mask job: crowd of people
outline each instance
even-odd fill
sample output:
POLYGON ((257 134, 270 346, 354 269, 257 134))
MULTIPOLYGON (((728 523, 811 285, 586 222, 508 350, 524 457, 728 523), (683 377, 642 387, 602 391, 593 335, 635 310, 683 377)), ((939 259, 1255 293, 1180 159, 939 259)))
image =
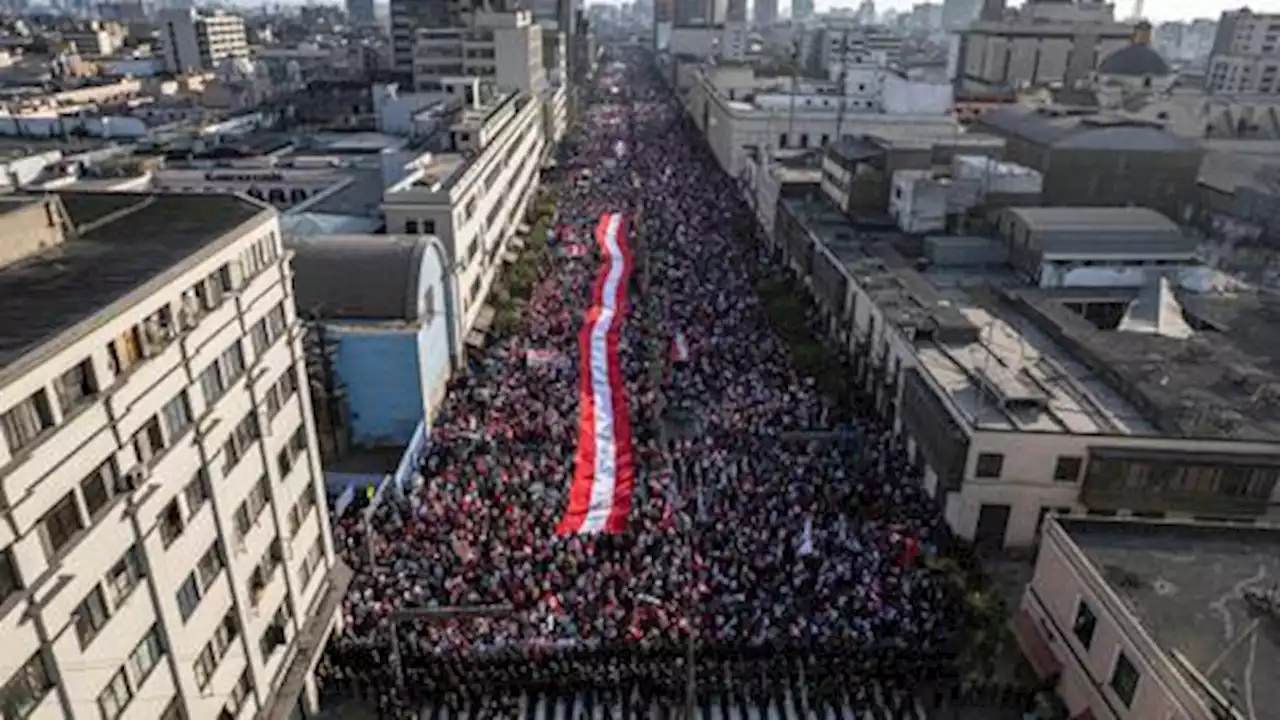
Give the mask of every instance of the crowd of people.
POLYGON ((786 347, 771 330, 754 284, 770 267, 750 211, 670 97, 644 67, 636 63, 604 70, 573 139, 567 179, 555 191, 557 206, 550 258, 514 330, 452 382, 416 484, 405 498, 380 503, 373 538, 355 517, 336 525, 347 561, 357 570, 344 607, 346 631, 332 642, 325 667, 390 692, 399 685, 447 693, 465 680, 511 685, 574 677, 572 667, 602 683, 646 676, 663 692, 680 684, 670 675, 684 658, 782 657, 821 650, 909 675, 953 639, 958 616, 945 582, 923 560, 936 550, 944 527, 933 502, 923 495, 900 440, 866 403, 835 405, 792 368, 786 347), (620 535, 556 536, 574 471, 578 405, 577 339, 591 284, 602 262, 591 233, 602 212, 631 213, 636 264, 620 348, 633 437, 636 483, 628 530, 620 535), (844 442, 809 431, 844 428, 844 442), (681 348, 678 359, 668 350, 677 337, 681 348))

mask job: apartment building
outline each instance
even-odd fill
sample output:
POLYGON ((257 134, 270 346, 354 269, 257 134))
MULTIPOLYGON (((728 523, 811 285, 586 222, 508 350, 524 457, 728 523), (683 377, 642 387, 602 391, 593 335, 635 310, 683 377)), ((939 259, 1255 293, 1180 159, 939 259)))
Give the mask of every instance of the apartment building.
POLYGON ((492 93, 475 78, 443 78, 443 86, 450 91, 454 109, 444 132, 447 151, 428 154, 408 177, 388 188, 382 199, 388 232, 411 235, 430 234, 440 238, 448 252, 453 279, 449 285, 458 296, 451 306, 457 309, 453 334, 472 345, 480 344, 494 314, 485 301, 502 265, 502 258, 515 239, 535 192, 546 145, 544 102, 523 92, 492 93))
POLYGON ((6 650, 0 664, 6 717, 91 720, 285 718, 316 705, 313 667, 337 622, 350 571, 334 559, 290 275, 274 209, 234 196, 63 193, 4 197, 0 273, 0 485, 6 522, 0 524, 0 624, 6 650))
POLYGON ((1223 12, 1219 20, 1208 63, 1205 81, 1206 90, 1212 93, 1236 95, 1280 95, 1280 13, 1257 13, 1247 8, 1238 10, 1223 12))
POLYGON ((442 78, 461 76, 475 77, 492 83, 501 89, 538 93, 546 84, 546 75, 543 65, 542 28, 534 22, 532 13, 525 9, 509 13, 477 12, 470 16, 470 21, 455 27, 418 28, 414 55, 413 73, 415 90, 419 92, 439 92, 442 87, 442 78))
POLYGON ((166 70, 173 73, 183 73, 215 70, 227 58, 247 57, 249 53, 243 17, 222 11, 205 12, 192 9, 168 9, 159 14, 159 34, 166 70))
POLYGON ((1275 638, 1276 610, 1266 609, 1280 564, 1280 533, 1276 529, 1225 524, 1059 517, 1047 519, 1032 580, 1028 584, 1012 626, 1025 657, 1043 680, 1052 682, 1071 717, 1104 720, 1144 720, 1157 717, 1211 720, 1264 715, 1280 705, 1280 647, 1275 638))

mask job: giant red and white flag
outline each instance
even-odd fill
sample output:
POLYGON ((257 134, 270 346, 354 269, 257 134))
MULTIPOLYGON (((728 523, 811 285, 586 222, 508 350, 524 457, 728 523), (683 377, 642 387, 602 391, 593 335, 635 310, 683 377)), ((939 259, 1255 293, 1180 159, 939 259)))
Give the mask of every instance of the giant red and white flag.
POLYGON ((593 289, 592 301, 579 336, 580 361, 579 366, 579 431, 575 472, 566 513, 556 530, 561 535, 623 532, 630 509, 634 475, 629 417, 619 353, 621 326, 627 304, 626 296, 632 261, 627 242, 627 222, 621 214, 605 214, 600 220, 595 233, 605 261, 593 289))

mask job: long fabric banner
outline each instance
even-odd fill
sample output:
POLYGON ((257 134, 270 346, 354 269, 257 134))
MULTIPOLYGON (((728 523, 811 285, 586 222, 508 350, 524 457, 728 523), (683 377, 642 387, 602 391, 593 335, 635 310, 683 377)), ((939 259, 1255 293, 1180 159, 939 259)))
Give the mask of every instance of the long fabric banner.
POLYGON ((632 259, 627 243, 627 221, 621 214, 606 214, 600 218, 595 235, 606 260, 593 288, 591 304, 580 332, 579 389, 580 398, 579 431, 575 473, 566 513, 556 531, 561 535, 606 533, 619 534, 625 529, 634 483, 634 471, 629 417, 619 351, 621 325, 626 310, 628 281, 632 268, 632 259))

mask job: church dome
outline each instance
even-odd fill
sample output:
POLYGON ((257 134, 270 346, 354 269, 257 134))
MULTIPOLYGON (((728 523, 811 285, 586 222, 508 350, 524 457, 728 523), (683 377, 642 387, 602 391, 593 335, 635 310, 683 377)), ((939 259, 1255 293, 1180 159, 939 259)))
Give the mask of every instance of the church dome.
POLYGON ((1132 44, 1113 53, 1103 60, 1098 69, 1098 73, 1102 75, 1135 76, 1156 76, 1163 77, 1171 74, 1171 70, 1166 62, 1157 52, 1147 45, 1143 44, 1132 44))

